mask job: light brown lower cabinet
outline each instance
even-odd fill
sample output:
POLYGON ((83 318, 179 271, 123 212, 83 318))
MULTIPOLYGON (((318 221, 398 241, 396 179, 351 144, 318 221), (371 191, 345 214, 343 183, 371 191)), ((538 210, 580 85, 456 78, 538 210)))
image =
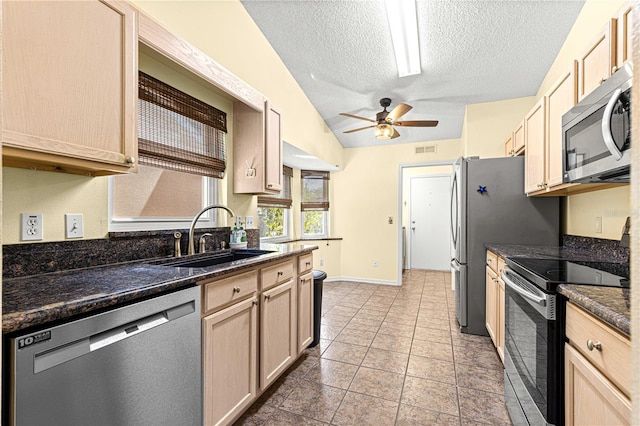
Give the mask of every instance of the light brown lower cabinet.
POLYGON ((202 300, 203 376, 204 389, 203 406, 204 425, 230 425, 300 356, 313 339, 313 293, 312 254, 306 254, 298 257, 266 264, 261 267, 228 277, 215 279, 201 283, 203 294, 202 300))
POLYGON ((284 371, 297 356, 296 345, 296 303, 294 281, 290 280, 262 293, 260 319, 260 389, 264 390, 284 371))
POLYGON ((297 291, 298 299, 298 346, 297 350, 300 354, 313 341, 314 325, 313 314, 314 316, 314 307, 313 274, 314 273, 310 272, 298 278, 298 287, 297 291))
POLYGON ((631 425, 631 401, 616 387, 591 363, 569 344, 565 344, 565 421, 567 425, 584 425, 588 424, 599 425, 611 424, 622 425, 631 425))
POLYGON ((257 390, 257 328, 258 308, 257 299, 252 297, 203 318, 202 323, 203 337, 204 425, 220 425, 229 423, 252 403, 256 396, 257 390))
POLYGON ((572 303, 568 303, 566 311, 566 336, 569 342, 565 344, 565 421, 567 425, 602 424, 631 425, 631 403, 630 399, 631 379, 631 347, 629 337, 572 303))

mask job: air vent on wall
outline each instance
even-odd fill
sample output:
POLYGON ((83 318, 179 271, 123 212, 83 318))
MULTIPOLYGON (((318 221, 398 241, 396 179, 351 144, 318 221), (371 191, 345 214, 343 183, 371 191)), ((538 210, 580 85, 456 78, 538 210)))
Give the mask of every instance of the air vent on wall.
POLYGON ((436 153, 437 151, 437 146, 435 145, 427 145, 429 146, 416 147, 415 149, 415 153, 417 154, 436 153))

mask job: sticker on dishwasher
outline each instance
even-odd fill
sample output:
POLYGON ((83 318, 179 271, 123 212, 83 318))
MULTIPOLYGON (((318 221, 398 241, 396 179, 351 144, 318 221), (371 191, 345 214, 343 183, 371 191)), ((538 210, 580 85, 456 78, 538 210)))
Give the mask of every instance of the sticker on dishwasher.
POLYGON ((44 331, 36 334, 18 339, 18 349, 22 349, 41 342, 47 341, 51 339, 51 332, 50 330, 44 331))

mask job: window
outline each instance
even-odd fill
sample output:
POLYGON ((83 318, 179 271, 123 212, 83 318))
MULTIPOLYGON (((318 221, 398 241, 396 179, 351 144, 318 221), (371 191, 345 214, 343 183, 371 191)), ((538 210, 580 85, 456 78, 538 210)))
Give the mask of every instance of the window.
POLYGON ((302 238, 315 238, 328 237, 329 187, 330 172, 319 171, 301 170, 302 188, 301 209, 302 213, 302 238))
POLYGON ((292 205, 291 186, 293 171, 290 167, 283 166, 283 189, 279 195, 271 196, 258 196, 258 208, 257 212, 259 220, 260 234, 261 240, 278 241, 286 240, 289 235, 289 231, 290 210, 292 205))
MULTIPOLYGON (((226 166, 225 152, 226 114, 219 110, 141 72, 139 77, 138 126, 139 165, 137 174, 111 177, 109 188, 109 231, 124 231, 187 228, 193 218, 204 206, 215 203, 218 178, 223 178, 226 166)), ((199 221, 199 226, 216 227, 215 214, 210 212, 199 221)))

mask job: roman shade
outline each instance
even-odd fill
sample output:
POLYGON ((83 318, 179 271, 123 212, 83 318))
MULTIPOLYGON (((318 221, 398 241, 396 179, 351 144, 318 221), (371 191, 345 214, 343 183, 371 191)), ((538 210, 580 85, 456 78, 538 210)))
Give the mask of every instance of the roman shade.
POLYGON ((138 111, 139 117, 138 140, 139 160, 140 164, 216 178, 223 178, 226 166, 225 153, 226 113, 215 108, 160 81, 142 72, 139 72, 139 90, 138 111))
POLYGON ((329 195, 328 193, 330 174, 329 172, 321 171, 301 170, 302 189, 301 210, 304 211, 329 211, 329 195))
POLYGON ((264 195, 258 196, 258 207, 276 207, 289 209, 292 205, 291 184, 293 173, 293 169, 287 166, 283 166, 283 184, 281 193, 277 195, 272 195, 268 196, 264 195))

